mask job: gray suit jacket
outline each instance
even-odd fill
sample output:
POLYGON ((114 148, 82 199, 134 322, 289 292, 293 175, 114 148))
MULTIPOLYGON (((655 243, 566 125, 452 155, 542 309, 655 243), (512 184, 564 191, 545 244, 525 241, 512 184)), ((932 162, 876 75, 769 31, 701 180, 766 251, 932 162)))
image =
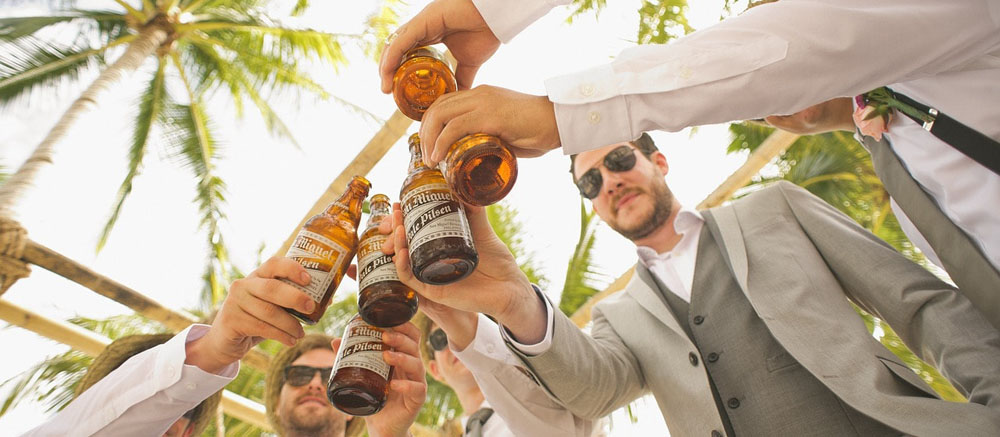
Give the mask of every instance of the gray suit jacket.
MULTIPOLYGON (((768 329, 788 353, 765 359, 777 369, 789 361, 798 362, 850 406, 907 434, 922 436, 949 435, 997 435, 1000 431, 1000 335, 963 296, 831 207, 802 189, 783 182, 709 212, 719 226, 718 241, 743 292, 768 329), (950 403, 933 398, 935 392, 871 336, 847 299, 888 322, 916 353, 942 370, 972 402, 950 403)), ((582 417, 602 417, 648 391, 655 396, 671 433, 676 436, 704 435, 707 429, 723 429, 703 366, 692 366, 688 354, 697 350, 655 290, 648 271, 637 265, 637 273, 623 292, 595 306, 591 336, 585 335, 561 314, 556 314, 551 348, 543 354, 528 357, 513 349, 554 398, 582 417)))

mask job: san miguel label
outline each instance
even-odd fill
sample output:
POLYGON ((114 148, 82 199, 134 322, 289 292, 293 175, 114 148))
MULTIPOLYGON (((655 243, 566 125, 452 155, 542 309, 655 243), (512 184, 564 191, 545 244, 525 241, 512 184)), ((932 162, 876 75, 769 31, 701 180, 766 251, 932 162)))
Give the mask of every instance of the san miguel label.
POLYGON ((364 290, 375 283, 390 281, 399 281, 395 266, 391 256, 384 254, 381 250, 382 244, 388 238, 385 235, 377 234, 362 241, 358 253, 358 260, 359 268, 358 272, 359 284, 359 290, 364 290))
POLYGON ((287 252, 285 256, 298 262, 304 267, 311 277, 310 283, 304 287, 286 279, 282 281, 294 286, 309 295, 315 302, 320 303, 326 291, 335 279, 337 267, 341 265, 349 250, 334 241, 319 234, 305 230, 301 230, 287 252))
POLYGON ((389 350, 382 341, 382 331, 363 322, 359 317, 349 322, 342 340, 333 369, 334 374, 341 369, 347 367, 354 367, 366 369, 374 372, 388 381, 390 374, 390 366, 382 359, 382 351, 389 350))
POLYGON ((436 183, 422 186, 414 189, 405 194, 402 199, 402 204, 407 240, 411 251, 430 241, 445 237, 456 237, 469 238, 468 232, 469 226, 464 211, 445 183, 436 183))

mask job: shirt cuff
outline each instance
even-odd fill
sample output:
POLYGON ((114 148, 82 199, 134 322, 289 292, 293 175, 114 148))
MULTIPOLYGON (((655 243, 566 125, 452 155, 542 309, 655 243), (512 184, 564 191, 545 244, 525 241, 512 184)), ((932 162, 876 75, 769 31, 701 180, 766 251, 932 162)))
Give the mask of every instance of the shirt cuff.
POLYGON ((552 333, 554 329, 554 311, 551 303, 536 285, 532 284, 532 287, 538 297, 544 302, 547 315, 546 330, 544 337, 540 342, 530 345, 526 345, 516 341, 506 328, 501 326, 501 335, 510 345, 526 356, 534 356, 539 355, 545 352, 551 347, 552 339, 552 333))
POLYGON ((223 369, 217 374, 209 373, 194 365, 182 364, 186 357, 186 344, 201 338, 208 333, 210 325, 193 324, 187 330, 186 335, 177 335, 165 344, 162 356, 167 357, 183 357, 180 367, 174 360, 166 363, 167 371, 172 375, 178 375, 170 378, 174 383, 165 389, 164 393, 170 398, 183 401, 194 402, 199 402, 223 388, 236 377, 240 367, 238 360, 223 369))
POLYGON ((518 365, 522 364, 510 351, 506 346, 496 323, 491 320, 483 314, 479 314, 476 335, 471 343, 463 351, 456 351, 452 349, 453 354, 474 373, 481 372, 491 373, 506 365, 518 365))
POLYGON ((508 43, 518 34, 535 21, 543 16, 556 6, 568 4, 571 0, 550 0, 546 1, 528 0, 515 1, 509 0, 472 0, 474 5, 496 37, 503 43, 508 43))

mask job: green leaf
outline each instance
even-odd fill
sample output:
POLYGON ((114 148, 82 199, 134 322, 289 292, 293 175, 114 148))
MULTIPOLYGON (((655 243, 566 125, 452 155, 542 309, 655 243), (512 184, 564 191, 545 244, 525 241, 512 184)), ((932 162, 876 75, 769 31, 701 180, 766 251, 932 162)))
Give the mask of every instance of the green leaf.
POLYGON ((560 310, 567 315, 571 315, 591 297, 605 287, 610 284, 610 278, 596 269, 593 259, 593 252, 596 239, 596 231, 599 220, 595 212, 587 210, 585 202, 581 198, 580 211, 581 226, 579 237, 573 254, 568 264, 564 286, 559 305, 560 310))
POLYGON ((147 88, 140 98, 139 105, 139 110, 135 124, 132 141, 129 152, 128 172, 119 189, 115 204, 102 232, 96 249, 99 253, 104 246, 121 212, 122 206, 132 190, 133 179, 140 173, 142 163, 150 138, 150 133, 154 125, 159 119, 164 107, 171 102, 165 86, 165 69, 166 63, 164 59, 160 59, 157 70, 147 88))
POLYGON ((528 280, 542 288, 546 287, 548 281, 541 272, 541 269, 534 258, 534 254, 528 250, 522 236, 524 232, 522 223, 517 220, 518 211, 504 201, 487 207, 486 211, 488 219, 493 229, 499 238, 507 247, 515 259, 523 273, 527 276, 528 280))
POLYGON ((24 37, 10 43, 0 43, 0 53, 5 53, 0 59, 0 107, 15 103, 18 99, 29 97, 38 90, 57 87, 60 83, 76 81, 80 74, 97 65, 100 61, 100 56, 109 46, 93 49, 63 46, 51 43, 47 43, 32 37, 24 37))

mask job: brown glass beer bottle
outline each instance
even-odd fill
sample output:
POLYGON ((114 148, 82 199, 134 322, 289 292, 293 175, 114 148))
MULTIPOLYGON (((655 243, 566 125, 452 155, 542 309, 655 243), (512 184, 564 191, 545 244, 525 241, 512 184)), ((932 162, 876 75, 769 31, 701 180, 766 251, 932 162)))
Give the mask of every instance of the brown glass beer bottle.
POLYGON ((380 250, 387 237, 379 232, 379 226, 383 219, 391 214, 391 205, 387 196, 383 194, 376 194, 370 200, 370 216, 367 227, 361 235, 358 253, 358 270, 359 292, 358 302, 360 315, 365 322, 378 327, 393 327, 409 321, 418 309, 418 298, 414 291, 400 282, 391 256, 385 254, 380 250))
POLYGON ((379 412, 386 402, 393 368, 384 361, 382 351, 388 349, 382 341, 383 330, 365 323, 358 314, 347 323, 328 384, 327 395, 332 404, 345 413, 356 416, 366 416, 379 412))
POLYGON ((308 315, 289 308, 284 309, 309 325, 316 323, 323 314, 356 253, 358 245, 357 228, 360 222, 363 202, 372 186, 364 177, 355 176, 349 184, 343 195, 336 201, 329 205, 325 211, 310 218, 302 227, 285 256, 295 260, 304 266, 311 277, 310 283, 304 287, 286 279, 282 280, 298 288, 310 296, 317 304, 315 310, 308 315))
POLYGON ((435 285, 447 284, 460 280, 473 271, 478 263, 478 255, 474 246, 468 222, 462 205, 454 197, 440 171, 426 167, 422 161, 419 136, 415 133, 408 139, 411 156, 408 175, 404 182, 400 195, 411 266, 414 276, 422 282, 435 285))
POLYGON ((413 120, 420 121, 424 113, 437 98, 446 93, 455 91, 457 87, 456 79, 443 54, 433 48, 425 46, 413 49, 406 53, 393 78, 393 93, 394 99, 400 111, 413 120))
POLYGON ((464 203, 477 206, 487 206, 497 202, 507 195, 515 183, 517 175, 517 161, 507 145, 497 137, 480 133, 465 136, 452 146, 446 156, 444 174, 453 193, 464 203))

